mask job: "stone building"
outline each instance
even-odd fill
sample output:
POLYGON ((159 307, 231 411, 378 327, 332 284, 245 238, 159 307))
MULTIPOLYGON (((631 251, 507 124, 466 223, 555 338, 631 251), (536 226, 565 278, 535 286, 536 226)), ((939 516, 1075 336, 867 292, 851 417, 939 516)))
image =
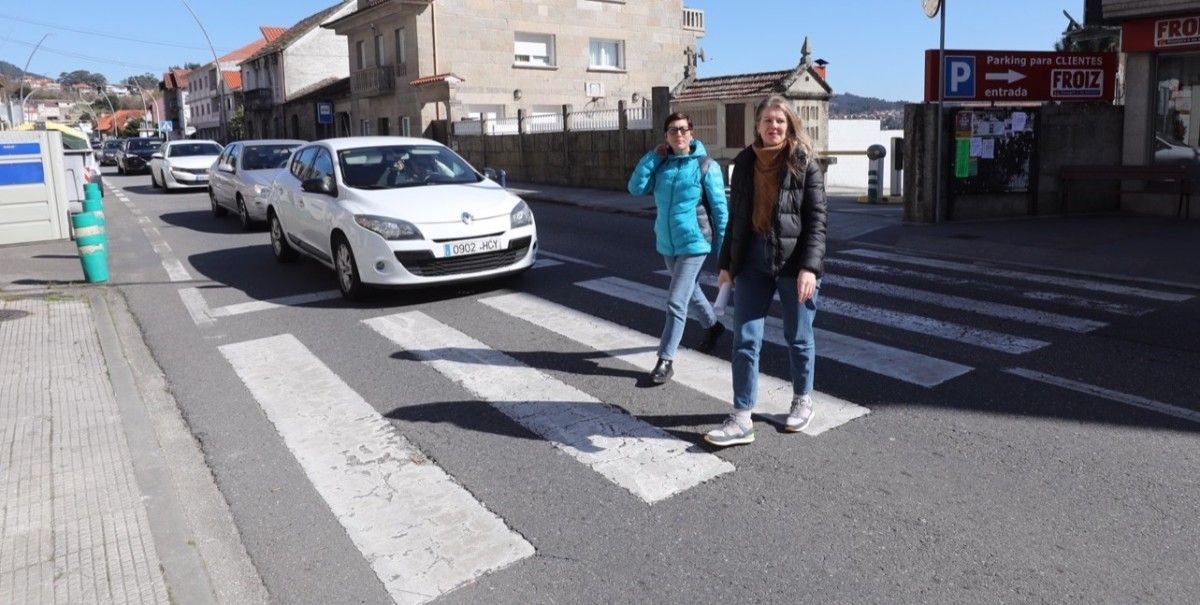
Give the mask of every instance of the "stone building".
POLYGON ((436 0, 358 0, 356 11, 324 25, 347 37, 352 101, 348 113, 338 119, 350 122, 354 134, 410 134, 445 139, 446 123, 463 118, 514 118, 520 108, 528 115, 560 113, 564 104, 575 108, 616 109, 618 99, 635 104, 646 102, 653 86, 669 85, 684 79, 688 52, 695 52, 696 41, 704 34, 703 12, 683 7, 683 0, 628 2, 613 0, 436 0))
POLYGON ((229 122, 241 104, 242 79, 238 64, 284 32, 284 28, 260 27, 262 37, 239 49, 220 57, 216 60, 192 70, 187 78, 187 102, 194 132, 188 134, 196 138, 213 139, 227 144, 229 140, 221 141, 223 124, 227 128, 229 122))
POLYGON ((829 104, 833 93, 825 78, 825 68, 812 60, 811 48, 806 37, 802 49, 802 57, 794 68, 778 71, 701 78, 687 77, 672 92, 671 110, 687 113, 693 120, 695 137, 704 143, 711 157, 726 164, 755 139, 754 111, 758 103, 772 94, 779 94, 790 100, 817 152, 828 151, 829 104))
POLYGON ((346 40, 331 30, 320 27, 322 23, 339 18, 356 9, 356 0, 344 0, 306 17, 240 63, 247 138, 302 138, 302 131, 318 132, 310 126, 317 122, 316 106, 311 105, 301 106, 293 103, 297 98, 349 77, 346 40))

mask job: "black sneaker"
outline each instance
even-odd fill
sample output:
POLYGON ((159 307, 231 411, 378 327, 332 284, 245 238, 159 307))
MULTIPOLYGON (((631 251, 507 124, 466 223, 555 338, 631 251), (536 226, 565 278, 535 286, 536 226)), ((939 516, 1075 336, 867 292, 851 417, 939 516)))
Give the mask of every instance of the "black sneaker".
POLYGON ((659 358, 655 367, 650 373, 650 379, 653 384, 663 384, 669 380, 673 375, 672 361, 659 358))
POLYGON ((705 354, 714 348, 721 337, 726 331, 725 326, 719 321, 705 331, 705 335, 702 341, 694 349, 705 354))

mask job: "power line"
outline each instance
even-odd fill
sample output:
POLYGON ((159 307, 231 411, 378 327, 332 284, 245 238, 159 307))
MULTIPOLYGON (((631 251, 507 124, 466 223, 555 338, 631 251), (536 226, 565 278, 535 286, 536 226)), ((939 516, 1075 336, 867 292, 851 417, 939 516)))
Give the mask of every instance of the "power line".
POLYGON ((114 40, 150 45, 202 51, 207 49, 202 47, 192 46, 127 37, 91 30, 76 29, 50 23, 10 16, 0 15, 0 19, 15 21, 70 32, 114 40))
MULTIPOLYGON (((152 72, 161 68, 161 66, 156 66, 143 64, 131 63, 114 59, 108 59, 100 58, 43 46, 40 51, 103 65, 118 65, 124 67, 143 69, 147 69, 152 72)), ((0 38, 0 40, 10 42, 29 47, 34 47, 36 44, 10 38, 0 38)))

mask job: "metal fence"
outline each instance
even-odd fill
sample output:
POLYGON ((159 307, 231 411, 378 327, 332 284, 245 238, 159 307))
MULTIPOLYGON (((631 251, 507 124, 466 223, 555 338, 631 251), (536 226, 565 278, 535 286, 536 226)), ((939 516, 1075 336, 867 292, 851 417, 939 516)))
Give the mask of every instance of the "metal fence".
POLYGON ((621 129, 621 111, 625 112, 625 122, 627 130, 652 130, 652 108, 646 104, 625 108, 575 111, 567 113, 543 113, 523 116, 525 118, 465 119, 453 123, 453 132, 455 136, 471 136, 561 132, 568 129, 572 131, 611 131, 621 129), (564 129, 564 124, 570 127, 564 129))

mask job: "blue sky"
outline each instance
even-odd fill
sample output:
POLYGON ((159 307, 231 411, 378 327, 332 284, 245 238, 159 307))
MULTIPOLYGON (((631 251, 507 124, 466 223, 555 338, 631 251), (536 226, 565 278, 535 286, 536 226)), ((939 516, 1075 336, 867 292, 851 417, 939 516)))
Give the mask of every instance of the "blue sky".
MULTIPOLYGON (((705 11, 707 35, 700 41, 708 60, 700 65, 700 77, 784 69, 797 64, 804 35, 809 37, 815 57, 829 61, 829 80, 836 92, 919 102, 923 93, 923 50, 938 47, 939 21, 925 17, 917 0, 685 0, 685 6, 705 11)), ((179 0, 138 3, 100 2, 93 0, 5 0, 0 13, 0 59, 22 66, 43 34, 51 34, 33 57, 28 70, 54 77, 77 68, 102 73, 111 81, 146 72, 160 74, 168 65, 212 60, 203 35, 179 0), (53 4, 57 10, 51 15, 46 8, 53 4)), ((1050 50, 1067 25, 1063 9, 1082 21, 1083 0, 948 0, 946 48, 1024 50, 1050 50)), ((331 4, 333 0, 189 0, 219 52, 231 51, 258 37, 258 25, 287 26, 331 4)))

